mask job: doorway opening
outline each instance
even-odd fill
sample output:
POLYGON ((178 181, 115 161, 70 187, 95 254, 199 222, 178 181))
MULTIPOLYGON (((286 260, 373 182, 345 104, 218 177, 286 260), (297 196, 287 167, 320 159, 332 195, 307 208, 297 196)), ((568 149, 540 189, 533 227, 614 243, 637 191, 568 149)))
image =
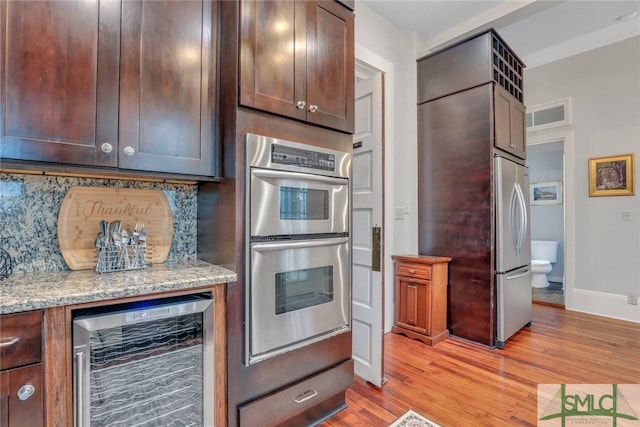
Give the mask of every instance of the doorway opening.
POLYGON ((544 255, 538 255, 536 246, 545 248, 542 252, 549 260, 542 259, 538 261, 549 261, 548 266, 543 272, 546 276, 546 287, 544 284, 545 280, 536 279, 536 283, 532 283, 532 302, 564 307, 566 303, 566 261, 567 247, 566 216, 566 202, 568 186, 566 180, 566 143, 567 137, 563 135, 546 135, 542 133, 527 134, 527 158, 526 163, 529 168, 530 188, 530 215, 532 250, 536 249, 532 254, 532 260, 544 255), (539 192, 550 188, 554 197, 538 197, 539 192))

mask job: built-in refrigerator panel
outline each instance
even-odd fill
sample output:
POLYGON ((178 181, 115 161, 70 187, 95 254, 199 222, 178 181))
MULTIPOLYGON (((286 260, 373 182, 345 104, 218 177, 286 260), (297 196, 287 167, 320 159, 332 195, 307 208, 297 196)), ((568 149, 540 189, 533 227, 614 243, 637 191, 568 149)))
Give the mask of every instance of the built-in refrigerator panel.
POLYGON ((530 264, 531 254, 529 218, 529 180, 527 167, 503 157, 494 157, 494 169, 496 184, 496 272, 506 272, 530 264))

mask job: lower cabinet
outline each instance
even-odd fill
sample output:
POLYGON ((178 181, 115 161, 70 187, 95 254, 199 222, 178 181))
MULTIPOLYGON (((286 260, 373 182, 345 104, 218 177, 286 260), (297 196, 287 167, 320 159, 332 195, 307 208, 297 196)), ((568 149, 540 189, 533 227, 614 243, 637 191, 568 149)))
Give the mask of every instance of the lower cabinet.
POLYGON ((415 256, 392 256, 395 262, 395 316, 392 332, 403 334, 411 338, 420 340, 431 345, 435 345, 448 337, 447 322, 447 298, 448 264, 452 259, 447 257, 415 256))
MULTIPOLYGON (((146 334, 146 340, 138 340, 134 343, 121 343, 125 336, 131 338, 135 328, 122 326, 107 326, 112 330, 123 330, 125 334, 112 334, 109 339, 103 336, 101 346, 108 341, 120 343, 109 348, 111 355, 101 354, 105 359, 117 354, 121 362, 126 351, 130 357, 133 351, 139 351, 143 355, 142 347, 146 347, 147 354, 153 354, 156 361, 163 355, 178 348, 184 358, 188 357, 185 337, 193 331, 211 330, 213 342, 211 351, 213 359, 213 380, 210 385, 212 394, 211 402, 203 402, 213 406, 213 423, 207 423, 206 427, 227 426, 227 401, 226 312, 226 284, 222 284, 113 299, 106 299, 72 305, 49 307, 44 310, 44 374, 46 391, 44 398, 45 424, 34 422, 16 423, 10 427, 35 427, 43 425, 47 427, 70 427, 76 425, 76 414, 74 410, 75 391, 72 376, 74 371, 73 332, 73 324, 74 314, 78 314, 79 310, 87 310, 86 314, 95 314, 108 312, 114 305, 133 303, 138 307, 148 306, 148 301, 210 292, 214 306, 211 321, 191 321, 199 317, 194 313, 192 318, 187 315, 180 321, 176 320, 170 325, 158 325, 157 332, 164 328, 165 332, 174 328, 176 338, 185 341, 171 345, 158 339, 158 335, 140 331, 138 324, 136 335, 146 334)), ((147 375, 153 384, 151 389, 144 391, 142 386, 136 389, 150 397, 162 386, 160 377, 147 375)), ((158 318, 151 318, 155 321, 175 316, 162 309, 147 315, 139 314, 148 320, 150 316, 165 316, 158 318)), ((156 374, 167 367, 160 362, 152 368, 145 366, 148 371, 136 370, 138 377, 153 370, 156 374)), ((114 380, 113 366, 108 368, 103 365, 96 370, 114 380)), ((201 345, 206 341, 199 337, 192 342, 201 345)), ((102 397, 109 384, 105 383, 100 393, 102 397)), ((166 402, 164 407, 157 407, 158 412, 167 410, 166 402)), ((159 420, 157 424, 149 423, 144 425, 164 425, 159 420)), ((128 382, 129 386, 136 379, 132 377, 128 382)), ((130 427, 126 422, 119 426, 130 427)), ((173 404, 177 399, 168 399, 173 404)), ((191 398, 195 399, 196 394, 192 393, 191 398)), ((176 350, 174 356, 179 357, 176 350)), ((118 388, 111 384, 112 389, 118 388)), ((186 424, 186 418, 181 420, 186 424)))
POLYGON ((42 363, 14 369, 6 370, 0 372, 0 427, 19 427, 26 426, 33 427, 42 426, 44 421, 43 410, 43 403, 42 363))
POLYGON ((34 427, 43 426, 44 420, 44 403, 42 357, 42 311, 37 311, 3 315, 0 317, 0 427, 20 427, 25 426, 34 427))

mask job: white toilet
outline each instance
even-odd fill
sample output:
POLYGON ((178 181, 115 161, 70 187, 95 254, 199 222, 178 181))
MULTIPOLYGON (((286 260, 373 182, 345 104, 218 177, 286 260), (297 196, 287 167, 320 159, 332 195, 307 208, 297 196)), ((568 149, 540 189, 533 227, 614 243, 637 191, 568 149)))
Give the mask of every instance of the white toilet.
POLYGON ((543 288, 549 286, 547 279, 547 275, 552 269, 551 263, 557 262, 557 256, 559 241, 541 241, 531 240, 531 267, 532 273, 531 286, 534 288, 543 288))

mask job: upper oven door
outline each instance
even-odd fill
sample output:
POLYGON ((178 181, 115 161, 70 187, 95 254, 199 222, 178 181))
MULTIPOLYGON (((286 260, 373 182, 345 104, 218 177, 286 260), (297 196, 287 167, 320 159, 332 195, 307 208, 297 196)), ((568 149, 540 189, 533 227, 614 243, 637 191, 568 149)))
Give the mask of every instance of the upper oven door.
POLYGON ((250 233, 251 237, 302 234, 315 234, 344 233, 348 232, 348 218, 349 194, 348 179, 303 173, 258 168, 252 167, 250 174, 250 233))

